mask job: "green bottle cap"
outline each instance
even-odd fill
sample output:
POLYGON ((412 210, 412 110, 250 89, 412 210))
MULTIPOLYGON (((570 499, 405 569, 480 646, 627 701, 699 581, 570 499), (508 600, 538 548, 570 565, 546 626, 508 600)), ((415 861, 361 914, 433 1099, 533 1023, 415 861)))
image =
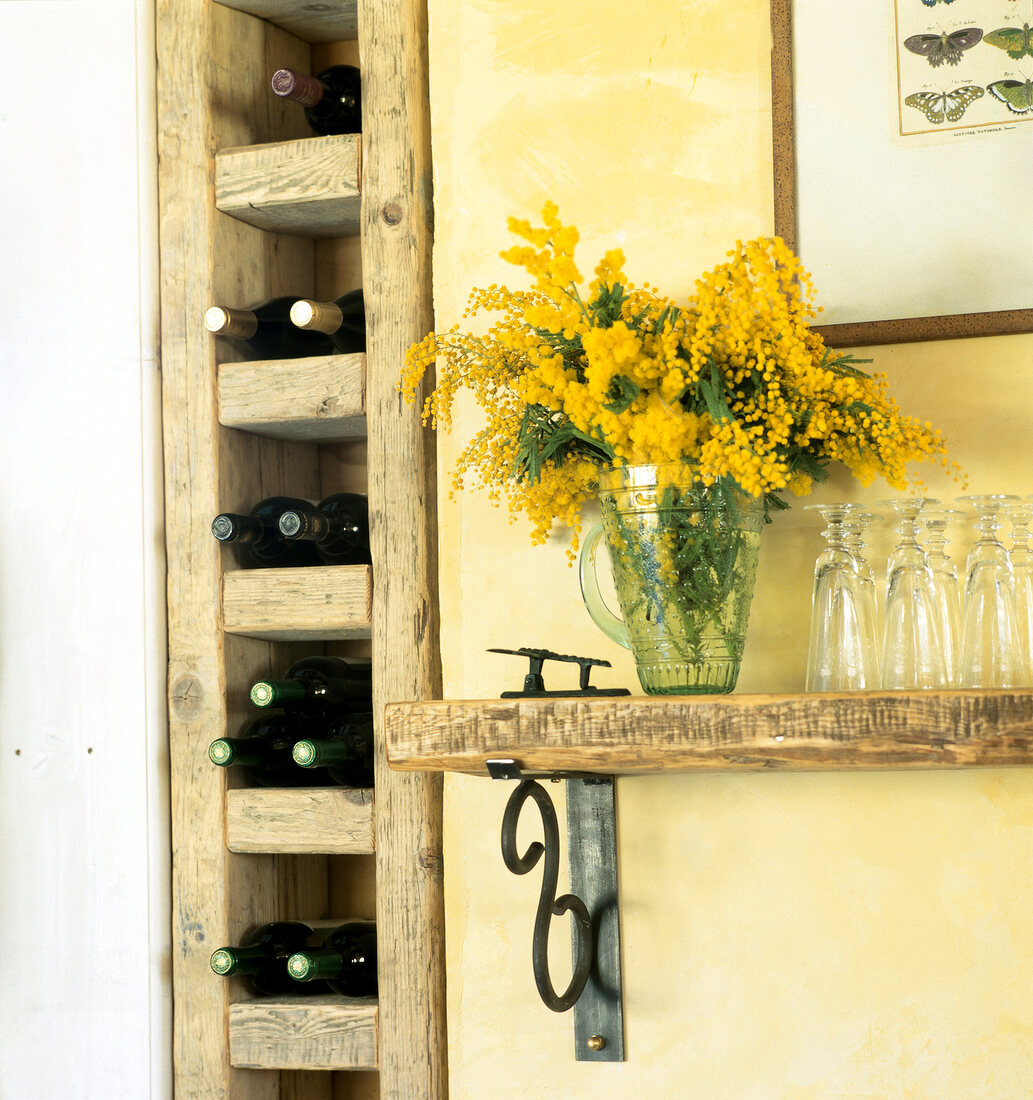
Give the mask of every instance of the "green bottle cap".
POLYGON ((261 707, 266 707, 272 705, 274 697, 274 692, 271 684, 264 682, 258 682, 251 687, 250 696, 251 702, 255 705, 261 707))
POLYGON ((234 952, 228 948, 220 948, 213 953, 210 960, 211 969, 217 974, 224 976, 232 974, 236 968, 237 961, 234 952))
POLYGON ((235 754, 234 749, 228 740, 221 738, 212 742, 208 749, 209 756, 213 763, 220 766, 227 766, 232 763, 235 754))
POLYGON ((315 948, 308 951, 295 953, 288 959, 287 966, 288 972, 294 980, 305 981, 328 977, 332 978, 341 974, 343 963, 343 957, 339 952, 325 948, 315 948))
POLYGON ((268 680, 255 683, 251 689, 250 696, 251 702, 258 707, 267 707, 304 699, 306 693, 303 685, 293 680, 268 680))
POLYGON ((295 953, 288 958, 287 965, 287 970, 289 975, 294 979, 298 981, 307 981, 313 976, 312 972, 313 968, 311 959, 304 953, 295 953))
POLYGON ((292 754, 295 763, 303 767, 312 767, 317 765, 318 749, 314 742, 307 740, 298 741, 293 747, 292 754))

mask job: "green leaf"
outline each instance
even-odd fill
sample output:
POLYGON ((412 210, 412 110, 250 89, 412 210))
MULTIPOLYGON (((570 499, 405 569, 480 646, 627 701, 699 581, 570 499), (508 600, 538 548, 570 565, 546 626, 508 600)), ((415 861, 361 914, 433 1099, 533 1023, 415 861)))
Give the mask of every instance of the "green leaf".
POLYGON ((641 388, 631 379, 623 375, 617 375, 612 380, 608 392, 610 400, 602 405, 606 410, 618 415, 626 411, 640 394, 641 388))
POLYGON ((702 377, 698 381, 696 387, 698 393, 702 398, 712 419, 716 422, 733 419, 733 415, 725 400, 723 392, 709 380, 702 377))
POLYGON ((822 459, 806 451, 798 451, 791 456, 788 464, 790 474, 801 472, 809 476, 817 483, 822 483, 828 480, 827 459, 822 459))
POLYGON ((518 482, 527 481, 534 483, 540 482, 542 464, 550 459, 560 465, 572 456, 582 457, 601 465, 613 464, 614 456, 612 450, 604 441, 578 430, 561 414, 540 405, 529 405, 524 410, 511 475, 518 482))
POLYGON ((824 369, 828 369, 840 375, 866 379, 871 377, 868 373, 857 368, 854 364, 862 363, 867 364, 873 362, 873 359, 858 358, 851 354, 840 354, 835 352, 830 348, 826 347, 824 351, 820 365, 824 369))
POLYGON ((620 318, 621 308, 626 298, 623 286, 619 284, 603 284, 596 297, 587 307, 598 327, 603 328, 612 327, 613 323, 620 318))

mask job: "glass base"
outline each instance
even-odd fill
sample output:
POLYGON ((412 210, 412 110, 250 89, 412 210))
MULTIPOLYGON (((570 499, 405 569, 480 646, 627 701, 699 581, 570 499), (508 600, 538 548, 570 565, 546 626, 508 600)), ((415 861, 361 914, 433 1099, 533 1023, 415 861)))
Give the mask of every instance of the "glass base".
POLYGON ((702 664, 666 661, 636 662, 636 669, 642 687, 646 694, 657 695, 723 694, 731 692, 736 684, 740 668, 740 662, 731 660, 715 660, 702 664))

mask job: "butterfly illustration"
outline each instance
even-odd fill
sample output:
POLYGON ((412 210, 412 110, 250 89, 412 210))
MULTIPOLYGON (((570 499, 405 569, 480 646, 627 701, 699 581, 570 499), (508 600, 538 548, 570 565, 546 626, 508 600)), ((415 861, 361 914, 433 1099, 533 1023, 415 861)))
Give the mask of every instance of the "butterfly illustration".
POLYGON ((970 104, 984 94, 983 88, 973 85, 967 85, 949 91, 939 92, 917 92, 906 97, 904 103, 923 112, 930 121, 938 125, 945 120, 955 121, 961 118, 970 104))
POLYGON ((982 29, 970 27, 949 33, 912 35, 904 40, 904 46, 913 53, 926 57, 931 67, 937 67, 943 64, 956 65, 960 63, 963 51, 975 46, 983 37, 982 29))
POLYGON ((1033 43, 1030 26, 1027 22, 1020 31, 1017 27, 1005 27, 989 32, 984 36, 983 40, 988 43, 1006 51, 1009 57, 1020 60, 1025 54, 1033 57, 1033 43))
MULTIPOLYGON (((925 6, 932 7, 937 3, 937 0, 922 0, 922 2, 925 6)), ((942 0, 942 2, 947 3, 952 3, 954 0, 942 0)))
POLYGON ((1004 103, 1011 112, 1018 114, 1024 114, 1033 110, 1033 80, 1018 81, 1009 79, 1002 79, 994 82, 987 86, 987 91, 994 97, 1004 103))

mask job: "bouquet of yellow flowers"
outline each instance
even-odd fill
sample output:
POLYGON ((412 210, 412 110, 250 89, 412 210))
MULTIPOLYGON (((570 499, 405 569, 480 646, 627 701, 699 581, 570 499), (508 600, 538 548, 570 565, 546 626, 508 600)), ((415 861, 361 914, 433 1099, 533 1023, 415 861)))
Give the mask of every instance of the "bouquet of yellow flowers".
POLYGON ((650 285, 634 286, 624 277, 621 251, 606 252, 587 291, 574 259, 578 230, 560 223, 557 206, 546 203, 541 227, 511 217, 508 229, 525 242, 500 254, 533 276, 531 288, 519 292, 497 285, 472 290, 464 319, 487 310, 501 315, 483 332, 433 332, 409 350, 400 388, 411 400, 429 366, 436 364, 436 385, 422 409, 425 422, 448 428, 457 391, 469 388, 486 414, 486 423, 467 444, 456 463, 454 490, 470 483, 532 520, 532 542, 543 543, 556 520, 573 530, 571 553, 576 552, 583 505, 596 495, 602 467, 691 463, 700 486, 726 486, 776 507, 787 507, 783 493, 805 494, 834 460, 843 463, 865 485, 881 474, 893 488, 905 489, 910 462, 933 459, 948 467, 944 440, 930 424, 903 414, 888 393, 885 376, 863 372, 853 357, 830 350, 808 322, 816 316, 811 280, 792 251, 779 238, 738 243, 727 260, 698 279, 693 297, 680 306, 650 285))

